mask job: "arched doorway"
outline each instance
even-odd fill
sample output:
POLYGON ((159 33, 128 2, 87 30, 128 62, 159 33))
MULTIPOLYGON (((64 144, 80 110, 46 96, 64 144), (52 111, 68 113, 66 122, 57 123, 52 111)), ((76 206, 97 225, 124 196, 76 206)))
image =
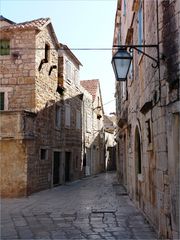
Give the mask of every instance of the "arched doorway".
POLYGON ((138 180, 139 176, 142 172, 142 165, 141 148, 141 143, 140 132, 138 127, 136 127, 135 132, 135 187, 136 199, 139 203, 140 201, 140 188, 141 188, 140 184, 138 180))

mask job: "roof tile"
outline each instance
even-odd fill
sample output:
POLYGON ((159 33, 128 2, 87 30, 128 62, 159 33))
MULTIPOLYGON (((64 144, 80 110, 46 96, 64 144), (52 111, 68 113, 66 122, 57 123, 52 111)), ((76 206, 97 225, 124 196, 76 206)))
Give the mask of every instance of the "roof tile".
POLYGON ((29 21, 28 21, 16 24, 17 23, 13 24, 10 24, 12 25, 2 27, 1 30, 4 30, 9 29, 7 30, 14 29, 24 29, 29 28, 27 29, 31 28, 40 29, 45 25, 50 22, 50 18, 40 18, 35 20, 29 21))
POLYGON ((97 90, 99 84, 99 80, 98 79, 95 79, 91 80, 84 80, 80 81, 80 83, 82 86, 83 87, 93 96, 93 101, 94 101, 96 96, 97 90))

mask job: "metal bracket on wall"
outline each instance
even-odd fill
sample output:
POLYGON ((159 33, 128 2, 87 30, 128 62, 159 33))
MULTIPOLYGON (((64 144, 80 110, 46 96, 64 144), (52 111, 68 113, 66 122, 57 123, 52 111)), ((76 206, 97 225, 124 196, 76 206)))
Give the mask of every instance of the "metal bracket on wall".
POLYGON ((119 49, 128 49, 130 53, 132 53, 134 49, 135 50, 139 53, 141 53, 149 58, 155 62, 155 64, 150 65, 154 68, 159 68, 160 61, 159 54, 159 45, 155 44, 157 45, 113 45, 113 48, 118 50, 119 49), (157 52, 157 58, 155 58, 151 56, 141 49, 145 48, 143 49, 148 48, 155 48, 157 52))

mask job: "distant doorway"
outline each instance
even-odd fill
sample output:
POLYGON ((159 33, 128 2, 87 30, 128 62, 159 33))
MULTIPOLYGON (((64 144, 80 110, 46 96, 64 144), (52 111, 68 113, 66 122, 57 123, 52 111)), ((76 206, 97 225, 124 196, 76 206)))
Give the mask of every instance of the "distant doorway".
POLYGON ((71 181, 70 180, 70 168, 71 156, 71 152, 65 152, 65 182, 71 181))
POLYGON ((90 148, 86 148, 86 167, 85 172, 86 176, 89 176, 91 173, 91 149, 90 148))
POLYGON ((54 187, 55 185, 59 185, 60 183, 60 157, 61 153, 57 151, 54 152, 53 167, 53 183, 54 187))

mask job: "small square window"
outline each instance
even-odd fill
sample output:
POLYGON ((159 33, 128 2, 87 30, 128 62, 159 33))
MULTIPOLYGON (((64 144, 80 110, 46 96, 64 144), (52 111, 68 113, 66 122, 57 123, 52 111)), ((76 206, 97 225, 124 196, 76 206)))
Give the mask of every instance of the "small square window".
POLYGON ((43 160, 47 160, 48 158, 48 150, 46 149, 41 149, 40 152, 40 159, 43 160))
POLYGON ((66 78, 67 81, 71 82, 72 78, 72 67, 71 63, 67 60, 65 64, 66 78))
POLYGON ((45 46, 45 61, 48 62, 49 62, 50 56, 50 48, 49 44, 46 43, 45 46))
POLYGON ((0 110, 4 110, 4 92, 0 92, 0 110))
POLYGON ((0 55, 10 55, 10 40, 0 40, 0 55))

